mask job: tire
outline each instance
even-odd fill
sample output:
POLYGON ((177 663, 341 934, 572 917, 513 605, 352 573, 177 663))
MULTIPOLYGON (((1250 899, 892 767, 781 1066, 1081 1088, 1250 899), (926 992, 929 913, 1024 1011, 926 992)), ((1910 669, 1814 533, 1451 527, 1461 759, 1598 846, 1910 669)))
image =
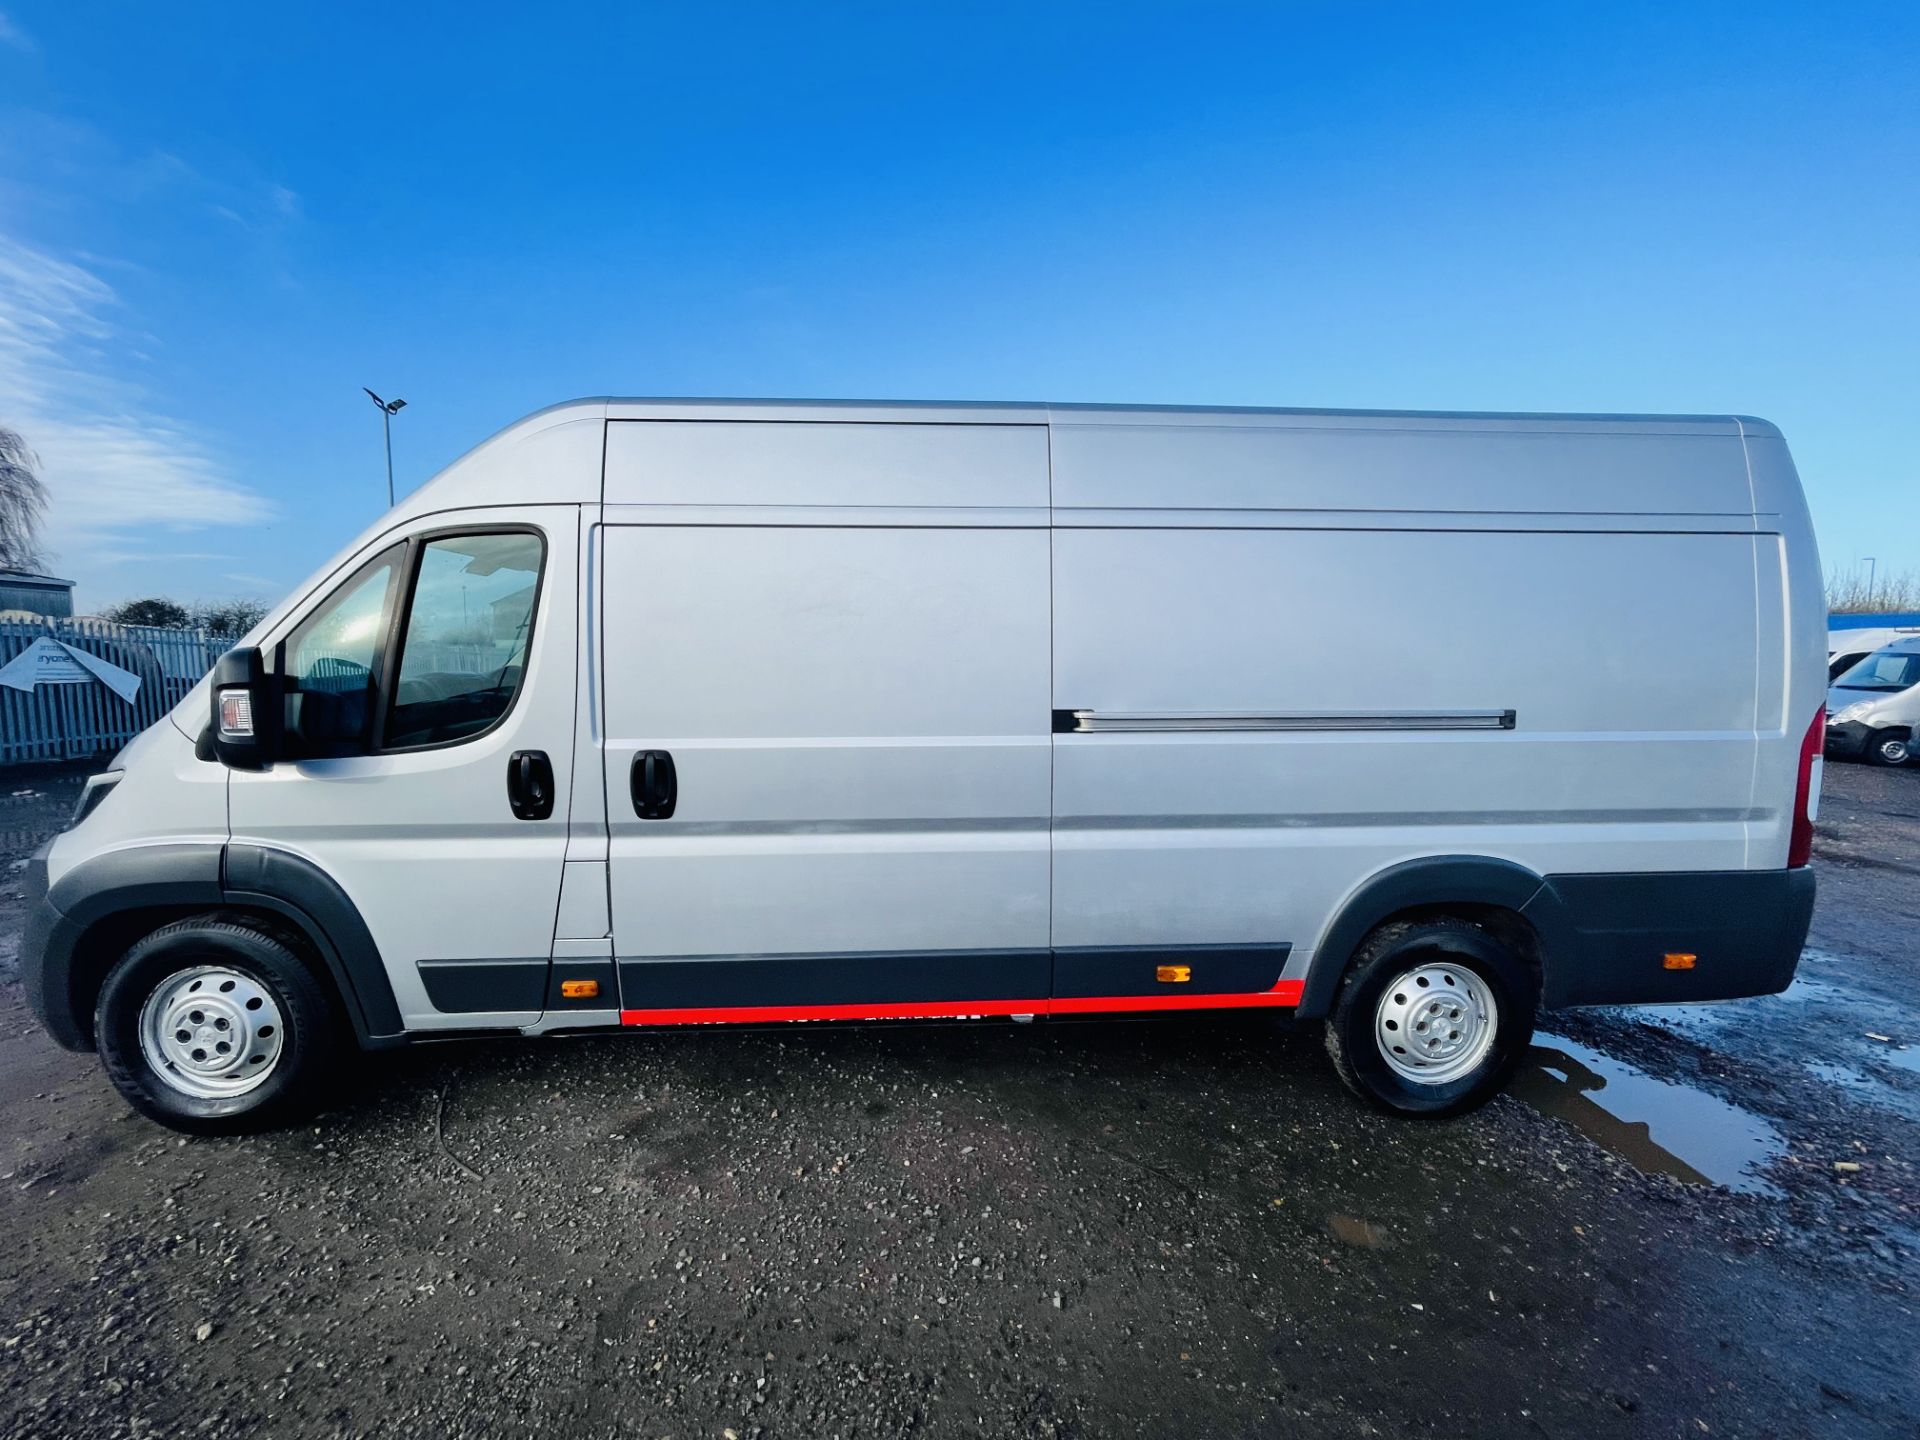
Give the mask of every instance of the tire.
POLYGON ((1882 730, 1874 733, 1869 739, 1864 752, 1870 762, 1880 766, 1893 767, 1906 765, 1913 757, 1913 745, 1908 735, 1895 730, 1882 730))
POLYGON ((342 1021, 332 993, 289 946, 267 932, 214 914, 173 922, 144 937, 116 964, 105 980, 96 1005, 95 1034, 105 1073, 134 1109, 164 1126, 194 1135, 239 1134, 281 1126, 309 1114, 323 1094, 341 1048, 342 1021))
POLYGON ((1530 1045, 1538 1002, 1538 981, 1527 962, 1489 930, 1465 919, 1442 918, 1428 921, 1391 923, 1373 932, 1353 956, 1326 1024, 1325 1038, 1336 1072, 1351 1091, 1378 1107, 1400 1115, 1440 1118, 1476 1109, 1506 1085, 1530 1045), (1421 1043, 1437 1047, 1431 1057, 1418 1049, 1421 1043), (1384 1047, 1390 1041, 1401 1054, 1391 1058, 1384 1047))

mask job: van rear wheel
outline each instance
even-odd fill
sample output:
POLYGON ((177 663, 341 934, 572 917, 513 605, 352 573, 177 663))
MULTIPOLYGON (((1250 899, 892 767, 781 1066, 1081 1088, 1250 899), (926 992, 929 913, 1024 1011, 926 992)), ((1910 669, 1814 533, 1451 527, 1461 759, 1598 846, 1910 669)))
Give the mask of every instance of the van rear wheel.
POLYGON ((338 1052, 340 1020, 330 993, 286 943, 262 930, 210 914, 165 925, 134 945, 109 974, 99 995, 95 1019, 97 1044, 106 1073, 130 1105, 149 1118, 185 1134, 240 1134, 290 1122, 305 1113, 324 1091, 323 1081, 338 1052))
POLYGON ((1462 1113, 1482 1104, 1505 1085, 1531 1042, 1538 988, 1527 962, 1490 930, 1465 919, 1442 918, 1418 922, 1394 922, 1373 932, 1354 955, 1326 1025, 1326 1043, 1337 1073, 1348 1088, 1372 1103, 1396 1113, 1437 1118, 1462 1113))

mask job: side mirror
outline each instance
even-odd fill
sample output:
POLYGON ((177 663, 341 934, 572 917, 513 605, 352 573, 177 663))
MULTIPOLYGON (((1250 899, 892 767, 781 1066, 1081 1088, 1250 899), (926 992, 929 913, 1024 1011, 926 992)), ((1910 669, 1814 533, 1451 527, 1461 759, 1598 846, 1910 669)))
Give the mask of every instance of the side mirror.
POLYGON ((214 664, 211 681, 212 734, 215 753, 221 762, 232 768, 261 769, 271 764, 279 748, 281 708, 275 701, 277 687, 265 671, 260 650, 250 647, 229 651, 214 664))

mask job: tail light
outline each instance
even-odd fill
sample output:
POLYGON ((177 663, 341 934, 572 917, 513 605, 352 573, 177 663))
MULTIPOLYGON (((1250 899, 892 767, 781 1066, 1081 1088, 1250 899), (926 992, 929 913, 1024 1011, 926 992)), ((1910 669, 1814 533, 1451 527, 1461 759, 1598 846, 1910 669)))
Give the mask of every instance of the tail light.
POLYGON ((1810 858, 1819 799, 1826 712, 1823 705, 1815 714, 1803 740, 1799 755, 1798 774, 1787 862, 1789 869, 1807 865, 1810 858))

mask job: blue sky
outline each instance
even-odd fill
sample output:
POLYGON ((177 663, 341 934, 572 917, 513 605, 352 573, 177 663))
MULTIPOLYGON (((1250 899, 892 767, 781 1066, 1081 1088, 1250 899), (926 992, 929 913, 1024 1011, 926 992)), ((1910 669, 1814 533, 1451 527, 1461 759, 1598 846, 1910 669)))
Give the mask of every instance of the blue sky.
POLYGON ((42 451, 54 497, 54 568, 79 579, 86 610, 135 594, 275 596, 325 559, 385 505, 379 420, 361 385, 410 401, 394 428, 402 491, 524 411, 583 393, 888 397, 1758 413, 1783 425, 1800 464, 1830 568, 1876 554, 1883 571, 1920 568, 1920 473, 1910 432, 1920 410, 1920 12, 1913 6, 1196 4, 628 6, 616 7, 97 5, 0 1, 0 413, 42 451))

